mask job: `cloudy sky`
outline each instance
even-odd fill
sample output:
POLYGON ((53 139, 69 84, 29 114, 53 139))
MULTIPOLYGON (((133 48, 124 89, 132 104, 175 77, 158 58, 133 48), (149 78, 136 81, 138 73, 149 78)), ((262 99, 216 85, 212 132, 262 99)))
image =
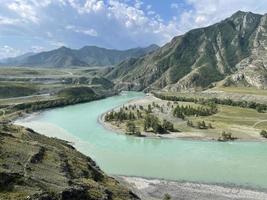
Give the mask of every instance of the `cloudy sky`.
POLYGON ((172 37, 183 33, 193 28, 205 26, 221 20, 229 16, 238 10, 249 11, 262 14, 267 13, 267 0, 0 0, 0 58, 14 56, 22 54, 26 52, 36 52, 54 49, 64 45, 73 48, 79 48, 85 45, 95 45, 108 48, 125 49, 140 46, 146 46, 153 43, 161 45, 169 41, 172 37))

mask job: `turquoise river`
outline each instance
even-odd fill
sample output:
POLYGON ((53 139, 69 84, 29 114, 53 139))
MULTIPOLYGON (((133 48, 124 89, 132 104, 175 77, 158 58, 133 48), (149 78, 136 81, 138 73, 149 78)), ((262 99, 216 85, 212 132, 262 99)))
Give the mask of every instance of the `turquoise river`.
POLYGON ((99 116, 103 113, 136 98, 144 97, 144 93, 130 92, 126 92, 118 96, 111 97, 101 100, 67 107, 48 110, 34 116, 19 123, 32 128, 44 134, 72 141, 77 149, 83 153, 93 158, 101 168, 107 173, 113 175, 123 175, 183 181, 213 183, 232 184, 257 188, 267 188, 267 143, 263 142, 229 142, 225 143, 200 141, 181 140, 177 139, 138 138, 115 133, 105 129, 98 121, 99 116))

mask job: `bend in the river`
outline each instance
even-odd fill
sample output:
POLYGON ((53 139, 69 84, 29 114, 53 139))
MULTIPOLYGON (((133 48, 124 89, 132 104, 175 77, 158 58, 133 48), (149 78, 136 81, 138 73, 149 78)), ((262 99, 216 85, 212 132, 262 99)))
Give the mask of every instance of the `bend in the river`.
POLYGON ((229 142, 225 143, 213 142, 193 141, 174 139, 164 139, 140 138, 118 134, 105 129, 102 125, 98 123, 98 117, 103 113, 113 108, 123 104, 133 99, 143 97, 144 93, 127 92, 120 95, 97 101, 45 111, 31 119, 20 123, 46 135, 57 137, 74 142, 76 148, 87 155, 93 158, 104 171, 110 174, 118 175, 137 176, 166 179, 182 181, 188 181, 212 183, 235 184, 243 186, 260 187, 267 189, 267 144, 262 142, 229 142))

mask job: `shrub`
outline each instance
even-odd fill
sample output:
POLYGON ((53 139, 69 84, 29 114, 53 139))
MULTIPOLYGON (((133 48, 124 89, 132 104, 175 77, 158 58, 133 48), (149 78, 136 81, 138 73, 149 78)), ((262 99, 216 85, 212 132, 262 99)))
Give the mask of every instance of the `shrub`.
POLYGON ((267 131, 266 130, 262 130, 260 133, 260 134, 262 137, 267 138, 267 131))
POLYGON ((171 200, 171 196, 168 194, 164 194, 163 200, 171 200))
POLYGON ((129 123, 128 121, 126 125, 127 129, 127 134, 132 135, 140 136, 141 134, 139 130, 136 126, 134 122, 129 121, 129 123))

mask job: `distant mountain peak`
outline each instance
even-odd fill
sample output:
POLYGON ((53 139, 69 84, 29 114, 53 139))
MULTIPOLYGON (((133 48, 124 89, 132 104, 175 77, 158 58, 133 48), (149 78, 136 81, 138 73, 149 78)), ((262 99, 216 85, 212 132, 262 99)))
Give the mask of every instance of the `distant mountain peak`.
POLYGON ((71 49, 65 46, 59 48, 51 51, 37 53, 37 54, 20 57, 15 58, 7 61, 5 64, 16 66, 41 67, 79 67, 98 66, 102 66, 115 65, 121 62, 130 58, 137 58, 153 51, 157 49, 158 47, 154 45, 148 47, 135 49, 122 50, 106 49, 101 47, 93 46, 85 46, 80 49, 71 49))
MULTIPOLYGON (((65 46, 61 46, 60 48, 54 50, 64 51, 68 51, 71 50, 71 49, 65 46)), ((41 51, 41 53, 42 53, 42 52, 41 51)))
POLYGON ((252 16, 257 17, 257 16, 261 16, 263 15, 253 13, 251 12, 247 12, 239 10, 239 11, 236 12, 229 18, 234 19, 245 18, 243 17, 250 15, 248 16, 254 17, 252 16))

